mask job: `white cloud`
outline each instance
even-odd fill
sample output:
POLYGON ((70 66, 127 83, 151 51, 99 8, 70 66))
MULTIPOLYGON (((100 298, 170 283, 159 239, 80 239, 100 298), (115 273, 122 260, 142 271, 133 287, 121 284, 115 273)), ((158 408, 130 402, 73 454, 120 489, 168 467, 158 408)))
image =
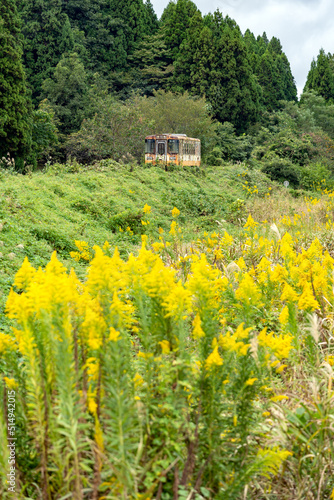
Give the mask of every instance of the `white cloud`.
MULTIPOLYGON (((297 0, 293 1, 283 0, 213 0, 209 3, 205 0, 196 0, 196 4, 203 14, 219 9, 225 15, 227 14, 237 22, 243 32, 248 28, 257 36, 265 31, 269 39, 273 36, 279 38, 291 65, 292 73, 295 78, 299 93, 303 89, 312 59, 316 58, 321 47, 327 52, 334 52, 334 29, 333 0, 297 0)), ((167 4, 168 0, 152 0, 153 5, 159 17, 167 4)))

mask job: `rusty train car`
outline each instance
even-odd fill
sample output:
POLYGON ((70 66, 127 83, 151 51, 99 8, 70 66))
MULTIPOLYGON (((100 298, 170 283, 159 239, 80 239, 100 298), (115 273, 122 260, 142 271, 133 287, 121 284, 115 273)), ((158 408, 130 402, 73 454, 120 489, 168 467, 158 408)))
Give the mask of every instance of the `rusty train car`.
POLYGON ((158 135, 150 135, 145 138, 145 164, 173 164, 183 166, 200 166, 201 162, 201 143, 199 139, 187 137, 187 134, 162 134, 158 135))

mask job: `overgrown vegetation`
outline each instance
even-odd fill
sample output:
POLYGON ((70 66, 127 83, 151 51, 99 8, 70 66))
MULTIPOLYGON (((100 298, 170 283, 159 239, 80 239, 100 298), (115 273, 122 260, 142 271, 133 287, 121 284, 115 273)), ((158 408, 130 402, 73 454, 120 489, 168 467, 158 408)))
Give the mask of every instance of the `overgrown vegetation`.
MULTIPOLYGON (((16 391, 17 498, 59 499, 69 495, 75 498, 228 499, 280 500, 329 498, 334 490, 331 427, 333 416, 333 283, 334 243, 332 234, 334 215, 333 192, 322 184, 312 193, 281 188, 262 173, 243 164, 173 172, 103 161, 87 170, 77 164, 55 165, 46 172, 24 176, 2 174, 1 230, 4 294, 7 316, 0 335, 0 365, 2 390, 6 400, 9 391, 16 391)), ((2 498, 7 498, 6 463, 8 456, 5 404, 0 413, 2 498)))
POLYGON ((0 11, 0 498, 59 500, 109 499, 138 500, 316 500, 334 498, 333 397, 334 134, 334 87, 333 56, 322 51, 313 62, 299 103, 289 63, 278 38, 242 33, 236 22, 218 11, 203 16, 191 0, 170 1, 159 22, 149 0, 67 0, 29 0, 1 0, 0 11), (168 132, 201 138, 203 167, 147 166, 142 162, 145 135, 168 132), (9 489, 8 473, 15 471, 14 491, 9 489), (11 462, 14 435, 17 460, 11 462))

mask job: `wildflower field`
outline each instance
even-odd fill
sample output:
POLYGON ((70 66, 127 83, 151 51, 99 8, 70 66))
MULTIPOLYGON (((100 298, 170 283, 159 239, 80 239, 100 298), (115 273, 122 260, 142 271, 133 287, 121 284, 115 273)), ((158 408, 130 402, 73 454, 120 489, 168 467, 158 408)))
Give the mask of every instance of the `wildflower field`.
MULTIPOLYGON (((0 416, 0 498, 44 499, 198 500, 202 499, 243 500, 334 499, 334 400, 333 377, 334 353, 333 339, 334 313, 334 192, 324 188, 315 194, 287 200, 280 191, 276 197, 267 187, 263 195, 246 186, 245 199, 232 200, 229 215, 235 226, 221 218, 215 222, 215 230, 199 231, 190 239, 183 229, 182 212, 175 202, 161 226, 154 203, 148 198, 142 205, 140 223, 143 233, 128 253, 120 253, 113 243, 96 244, 78 238, 65 266, 55 251, 46 265, 34 267, 26 256, 13 278, 5 309, 11 329, 0 334, 0 368, 3 399, 0 416), (8 492, 7 482, 10 434, 14 422, 8 418, 9 394, 16 393, 15 422, 16 452, 16 494, 8 492)), ((137 226, 119 226, 116 232, 131 241, 137 226)))

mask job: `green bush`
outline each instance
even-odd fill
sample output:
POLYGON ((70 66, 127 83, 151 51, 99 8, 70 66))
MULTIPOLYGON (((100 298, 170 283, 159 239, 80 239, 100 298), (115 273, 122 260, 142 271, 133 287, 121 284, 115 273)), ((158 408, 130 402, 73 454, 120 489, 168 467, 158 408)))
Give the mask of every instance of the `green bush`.
POLYGON ((207 162, 211 165, 221 165, 224 160, 230 160, 236 162, 242 162, 247 160, 250 158, 253 148, 253 142, 250 136, 244 134, 238 137, 235 132, 235 128, 230 122, 225 122, 222 124, 218 123, 216 127, 216 144, 206 158, 207 162))
POLYGON ((333 175, 330 171, 327 166, 319 162, 315 163, 311 163, 305 166, 301 167, 300 172, 300 184, 303 189, 310 190, 320 190, 326 188, 333 189, 334 185, 334 180, 333 175))
POLYGON ((294 164, 293 164, 291 160, 282 158, 276 156, 269 159, 263 160, 261 170, 266 174, 273 180, 282 183, 287 180, 292 187, 298 187, 300 182, 300 167, 294 164))

